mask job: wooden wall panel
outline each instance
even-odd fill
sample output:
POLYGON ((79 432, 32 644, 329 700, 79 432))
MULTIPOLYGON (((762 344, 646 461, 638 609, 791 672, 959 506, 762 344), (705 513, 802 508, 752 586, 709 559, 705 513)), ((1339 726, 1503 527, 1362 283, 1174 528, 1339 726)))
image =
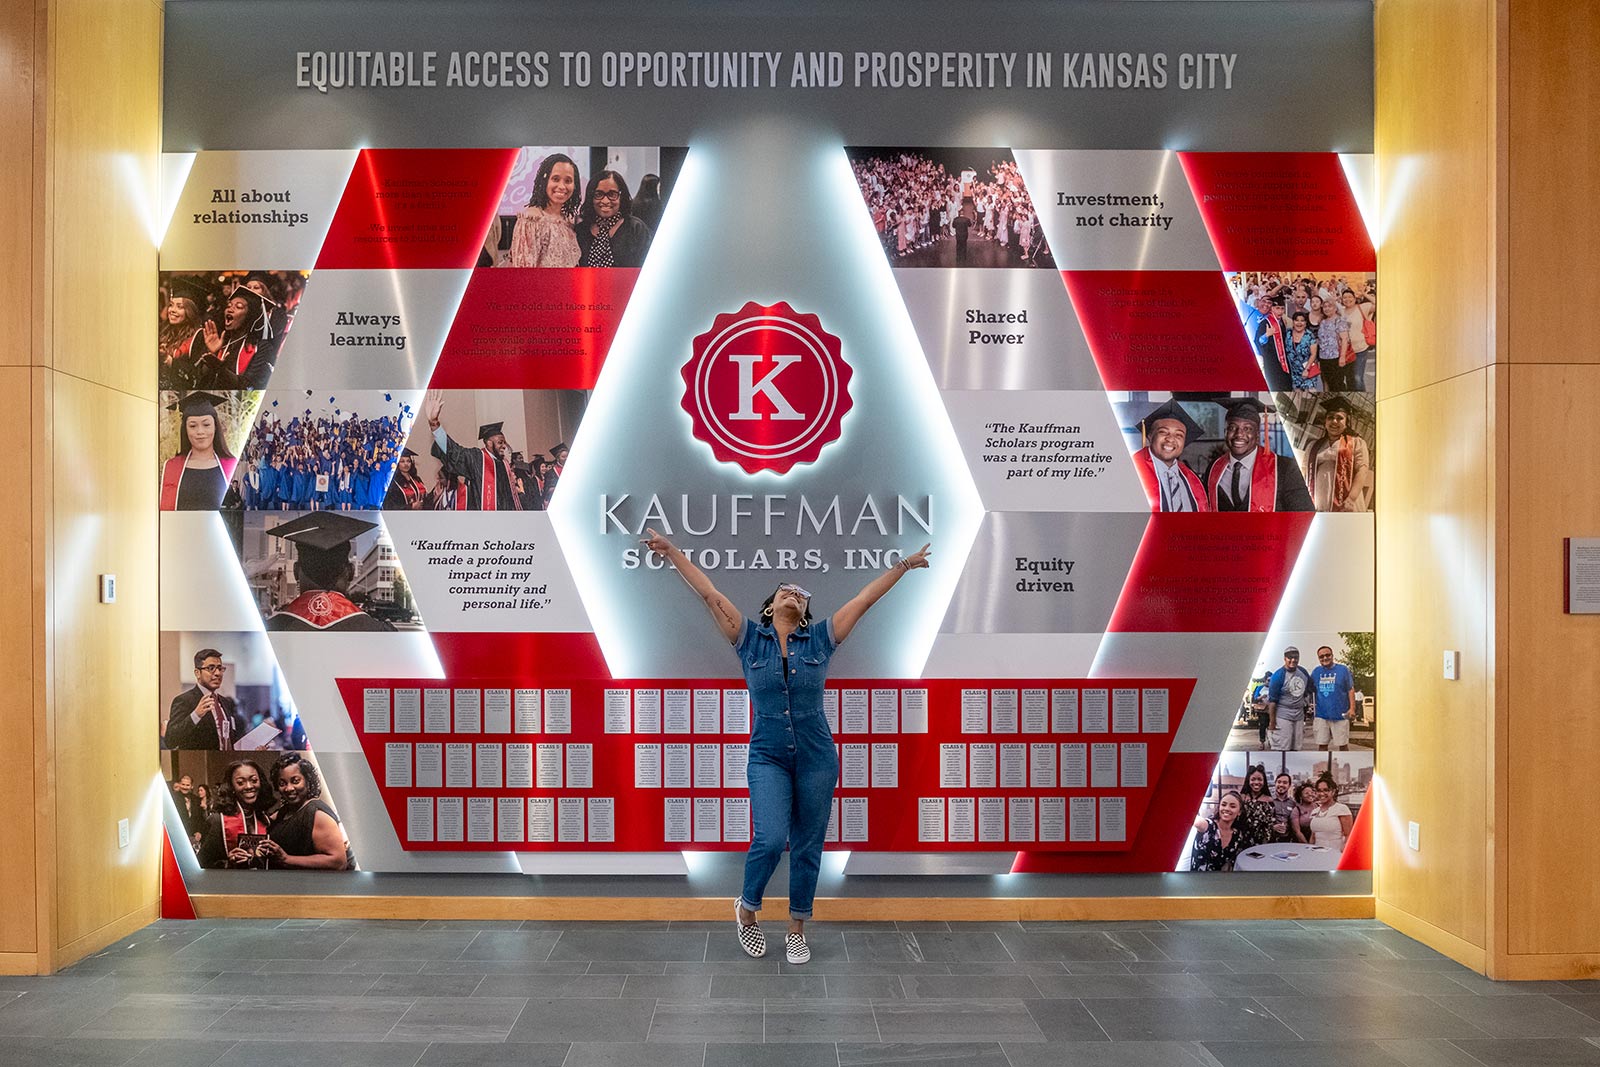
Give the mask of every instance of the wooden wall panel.
POLYGON ((1495 345, 1497 0, 1378 0, 1376 7, 1376 140, 1382 227, 1378 269, 1381 296, 1378 431, 1385 459, 1379 470, 1377 525, 1378 659, 1385 715, 1376 764, 1389 800, 1375 845, 1375 890, 1381 915, 1397 910, 1415 933, 1434 933, 1434 945, 1481 966, 1490 946, 1493 801, 1495 502, 1495 345), (1445 648, 1462 651, 1464 678, 1446 683, 1439 666, 1445 648), (1413 819, 1421 824, 1421 852, 1408 849, 1404 825, 1413 819))
POLYGON ((1376 97, 1375 130, 1379 193, 1379 399, 1489 365, 1494 360, 1490 341, 1494 216, 1494 172, 1495 0, 1378 0, 1376 7, 1376 97))
POLYGON ((0 366, 25 366, 32 362, 34 280, 15 268, 33 262, 36 206, 34 202, 35 161, 34 118, 36 10, 31 0, 0 4, 0 158, 6 162, 0 169, 0 263, 7 264, 15 287, 0 304, 0 366))
POLYGON ((61 801, 55 808, 57 946, 77 941, 156 900, 161 820, 156 746, 149 711, 158 701, 157 547, 156 473, 155 403, 58 373, 53 413, 58 440, 72 440, 73 447, 55 449, 54 563, 52 604, 55 772, 61 801), (118 574, 118 600, 113 605, 98 604, 98 574, 118 574), (135 837, 127 849, 117 847, 116 822, 128 817, 135 837))
MULTIPOLYGON (((0 694, 0 735, 7 739, 0 747, 0 810, 11 814, 0 820, 0 898, 7 902, 0 910, 0 952, 33 953, 37 949, 35 891, 37 873, 34 822, 36 745, 34 643, 36 632, 33 596, 34 509, 22 505, 33 493, 32 464, 36 413, 29 406, 17 417, 0 420, 0 454, 7 458, 0 466, 0 498, 13 503, 0 514, 0 587, 9 593, 0 599, 0 673, 8 682, 0 694)), ((19 403, 31 395, 30 369, 25 367, 0 367, 0 395, 19 403)))
POLYGON ((160 138, 161 6, 148 0, 52 0, 51 203, 49 238, 54 249, 53 362, 60 370, 140 396, 155 397, 156 263, 157 169, 160 138))
POLYGON ((1600 952, 1600 852, 1584 846, 1596 824, 1581 801, 1576 812, 1560 814, 1549 802, 1573 786, 1581 797, 1600 757, 1600 723, 1594 695, 1600 688, 1600 617, 1565 615, 1562 609, 1562 537, 1600 535, 1600 454, 1586 442, 1573 448, 1572 431, 1587 435, 1595 395, 1600 395, 1600 365, 1537 366, 1516 364, 1509 368, 1509 502, 1509 576, 1514 593, 1504 611, 1511 658, 1502 680, 1508 695, 1507 756, 1508 832, 1505 836, 1507 952, 1514 953, 1600 952))
POLYGON ((1486 949, 1491 813, 1489 732, 1492 706, 1491 577, 1494 514, 1490 409, 1493 371, 1481 369, 1379 402, 1379 434, 1385 458, 1380 475, 1377 525, 1378 657, 1384 715, 1376 766, 1383 781, 1385 815, 1376 826, 1374 891, 1379 901, 1470 944, 1486 949), (1443 649, 1461 650, 1463 671, 1460 681, 1443 681, 1440 662, 1443 649), (1413 853, 1407 846, 1404 823, 1420 822, 1422 849, 1413 853))
POLYGON ((1584 308, 1600 282, 1600 132, 1593 109, 1600 96, 1600 5, 1559 0, 1518 0, 1508 5, 1508 211, 1508 281, 1513 298, 1508 359, 1514 362, 1600 364, 1600 346, 1576 340, 1589 324, 1573 320, 1569 311, 1584 308))

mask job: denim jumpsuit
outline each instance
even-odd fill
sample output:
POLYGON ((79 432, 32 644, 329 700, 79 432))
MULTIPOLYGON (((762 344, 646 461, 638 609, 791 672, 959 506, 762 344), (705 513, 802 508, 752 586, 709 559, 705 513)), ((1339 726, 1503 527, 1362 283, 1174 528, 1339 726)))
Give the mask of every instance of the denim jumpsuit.
POLYGON ((751 800, 752 839, 746 860, 740 904, 752 911, 760 911, 764 890, 787 845, 790 852, 789 909, 792 919, 810 920, 831 804, 839 769, 837 750, 823 710, 822 699, 827 669, 835 648, 830 617, 795 631, 788 638, 787 676, 775 629, 746 618, 734 649, 739 656, 750 695, 753 716, 748 763, 748 782, 751 800))

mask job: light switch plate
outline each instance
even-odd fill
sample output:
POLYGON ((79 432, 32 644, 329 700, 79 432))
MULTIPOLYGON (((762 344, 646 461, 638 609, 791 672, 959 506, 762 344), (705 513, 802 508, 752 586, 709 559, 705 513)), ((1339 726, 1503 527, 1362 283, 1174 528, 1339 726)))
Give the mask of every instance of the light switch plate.
POLYGON ((100 574, 99 579, 99 598, 101 603, 110 604, 116 601, 117 578, 115 574, 100 574))
POLYGON ((1414 851, 1420 851, 1420 826, 1418 822, 1411 820, 1408 824, 1408 847, 1414 851))
POLYGON ((130 837, 130 829, 129 820, 125 818, 118 821, 117 827, 118 833, 118 848, 125 848, 129 845, 130 837))
POLYGON ((1460 652, 1455 650, 1446 650, 1443 654, 1443 679, 1448 680, 1458 680, 1460 675, 1460 652))

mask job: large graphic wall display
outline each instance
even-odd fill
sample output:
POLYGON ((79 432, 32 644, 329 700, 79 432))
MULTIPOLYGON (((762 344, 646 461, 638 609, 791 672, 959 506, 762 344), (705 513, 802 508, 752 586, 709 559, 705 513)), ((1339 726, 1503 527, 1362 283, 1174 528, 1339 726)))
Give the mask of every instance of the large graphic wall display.
POLYGON ((192 156, 161 251, 158 378, 161 389, 162 704, 150 712, 190 847, 205 868, 514 872, 540 853, 744 850, 752 832, 745 770, 752 712, 736 658, 646 538, 667 535, 750 616, 781 580, 803 584, 823 614, 927 541, 933 566, 882 602, 839 649, 823 703, 841 758, 828 847, 869 852, 1000 852, 1016 871, 1148 872, 1364 869, 1376 726, 1372 596, 1378 293, 1373 243, 1357 203, 1362 161, 1335 154, 824 144, 774 134, 759 144, 563 145, 200 152, 192 156), (729 259, 745 226, 760 226, 762 256, 729 259))

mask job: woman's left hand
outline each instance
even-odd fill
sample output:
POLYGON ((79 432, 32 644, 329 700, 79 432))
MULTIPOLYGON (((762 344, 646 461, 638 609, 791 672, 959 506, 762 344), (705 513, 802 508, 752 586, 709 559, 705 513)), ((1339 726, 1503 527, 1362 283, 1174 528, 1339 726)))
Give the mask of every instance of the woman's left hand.
POLYGON ((925 543, 916 553, 903 557, 901 561, 907 570, 930 567, 928 557, 930 553, 931 543, 925 543))
POLYGON ((270 860, 283 860, 287 856, 280 844, 270 838, 265 838, 258 847, 257 855, 270 860))

